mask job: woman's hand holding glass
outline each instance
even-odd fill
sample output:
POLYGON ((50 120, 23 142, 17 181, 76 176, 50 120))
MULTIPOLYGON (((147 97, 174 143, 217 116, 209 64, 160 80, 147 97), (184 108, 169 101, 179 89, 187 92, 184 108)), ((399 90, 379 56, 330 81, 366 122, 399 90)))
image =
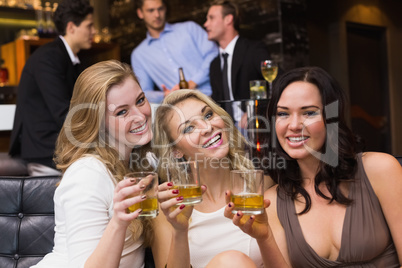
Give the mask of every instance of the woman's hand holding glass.
POLYGON ((231 202, 231 197, 232 193, 229 189, 226 193, 226 202, 227 204, 224 212, 224 216, 232 220, 234 225, 238 226, 243 232, 260 241, 268 239, 272 234, 272 232, 268 223, 268 218, 267 214, 266 209, 270 205, 270 201, 268 199, 264 199, 264 210, 262 214, 256 215, 245 215, 241 210, 234 214, 233 211, 235 208, 234 202, 231 202))
POLYGON ((187 230, 189 223, 189 219, 192 213, 193 206, 181 204, 184 198, 180 194, 179 189, 173 189, 173 182, 166 182, 158 186, 158 201, 160 204, 160 208, 166 217, 166 218, 176 230, 187 230))
POLYGON ((113 208, 114 212, 113 215, 112 220, 117 222, 120 225, 126 228, 131 222, 133 220, 137 218, 141 212, 141 209, 137 209, 137 210, 131 213, 127 213, 129 207, 135 204, 145 200, 146 196, 138 194, 143 190, 144 185, 139 184, 135 184, 135 182, 128 179, 119 182, 116 186, 114 191, 113 202, 113 208))
POLYGON ((144 217, 155 218, 158 214, 158 204, 157 200, 158 182, 158 177, 157 173, 153 172, 131 172, 126 174, 124 178, 128 179, 136 184, 140 185, 141 192, 137 194, 142 196, 143 201, 139 203, 129 207, 129 211, 133 212, 141 208, 141 212, 139 217, 144 217))

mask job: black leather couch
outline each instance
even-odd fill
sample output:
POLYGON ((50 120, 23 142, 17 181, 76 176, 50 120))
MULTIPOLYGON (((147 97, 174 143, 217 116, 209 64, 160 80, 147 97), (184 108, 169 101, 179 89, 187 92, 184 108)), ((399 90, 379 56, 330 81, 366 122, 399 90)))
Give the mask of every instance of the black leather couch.
MULTIPOLYGON (((37 177, 22 177, 0 176, 0 268, 27 268, 37 263, 48 253, 52 251, 54 243, 54 228, 55 224, 54 215, 54 205, 53 198, 57 183, 60 181, 60 177, 51 176, 37 177)), ((147 247, 145 258, 145 267, 150 268, 155 268, 151 249, 147 247)))
POLYGON ((61 178, 52 176, 38 177, 14 177, 0 176, 0 267, 9 268, 26 268, 39 262, 47 253, 51 252, 53 245, 55 220, 54 222, 54 205, 53 198, 57 183, 61 178))

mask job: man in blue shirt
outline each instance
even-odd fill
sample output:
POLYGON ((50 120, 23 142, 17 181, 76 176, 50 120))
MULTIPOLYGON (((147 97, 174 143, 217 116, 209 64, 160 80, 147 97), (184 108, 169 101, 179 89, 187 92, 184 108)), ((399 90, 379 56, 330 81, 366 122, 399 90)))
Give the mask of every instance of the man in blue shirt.
POLYGON ((139 18, 143 20, 147 29, 147 36, 133 51, 131 57, 131 62, 133 69, 137 76, 141 86, 147 97, 150 102, 159 103, 163 100, 164 96, 173 90, 179 89, 179 76, 178 69, 182 67, 190 89, 198 89, 207 95, 211 95, 211 88, 209 80, 209 71, 210 63, 218 54, 218 47, 213 41, 209 41, 207 34, 201 26, 194 22, 190 21, 172 24, 166 23, 166 6, 163 0, 140 0, 138 3, 137 14, 139 18), (160 90, 154 90, 155 86, 160 90))

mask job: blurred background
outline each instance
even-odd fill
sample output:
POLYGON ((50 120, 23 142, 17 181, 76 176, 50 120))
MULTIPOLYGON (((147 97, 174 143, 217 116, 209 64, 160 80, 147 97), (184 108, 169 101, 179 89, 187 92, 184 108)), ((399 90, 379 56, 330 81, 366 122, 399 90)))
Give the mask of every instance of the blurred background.
MULTIPOLYGON (((349 121, 351 128, 365 139, 367 150, 387 152, 396 155, 402 155, 402 54, 401 50, 402 44, 402 1, 393 0, 236 0, 241 10, 241 35, 254 39, 263 40, 269 49, 271 57, 279 62, 282 69, 286 70, 307 65, 313 65, 322 67, 334 76, 346 91, 350 101, 349 114, 349 121)), ((47 42, 56 35, 50 18, 53 11, 57 6, 58 1, 18 0, 0 0, 0 52, 1 68, 8 71, 8 82, 0 82, 0 104, 15 103, 19 76, 26 58, 39 46, 47 42)), ((80 57, 90 62, 113 58, 129 63, 132 50, 145 38, 145 27, 136 15, 135 0, 91 0, 95 9, 96 45, 80 57)), ((203 26, 210 1, 200 0, 168 0, 168 22, 192 20, 203 26)), ((9 131, 0 131, 0 152, 8 152, 8 143, 9 131)))

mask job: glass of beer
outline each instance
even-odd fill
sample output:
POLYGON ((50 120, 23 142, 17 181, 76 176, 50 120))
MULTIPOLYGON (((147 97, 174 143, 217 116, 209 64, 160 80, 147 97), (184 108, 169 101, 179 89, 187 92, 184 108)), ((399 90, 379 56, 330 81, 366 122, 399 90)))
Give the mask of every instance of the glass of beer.
POLYGON ((167 169, 167 177, 169 182, 173 182, 173 186, 172 189, 179 189, 179 196, 183 196, 183 201, 179 204, 192 205, 202 202, 202 195, 201 186, 200 182, 199 169, 197 161, 184 161, 182 162, 176 162, 168 164, 167 169))
POLYGON ((137 195, 146 195, 146 199, 138 203, 134 204, 127 209, 131 212, 133 212, 140 208, 142 209, 141 214, 137 217, 146 217, 155 218, 158 214, 158 204, 157 197, 158 181, 158 177, 157 173, 153 172, 132 172, 125 175, 124 179, 128 179, 132 180, 136 184, 141 184, 146 187, 137 195))
POLYGON ((263 213, 264 209, 263 199, 264 195, 264 174, 262 170, 232 170, 230 173, 230 180, 231 200, 234 204, 234 209, 231 213, 235 214, 240 210, 243 214, 250 215, 257 215, 263 213))

